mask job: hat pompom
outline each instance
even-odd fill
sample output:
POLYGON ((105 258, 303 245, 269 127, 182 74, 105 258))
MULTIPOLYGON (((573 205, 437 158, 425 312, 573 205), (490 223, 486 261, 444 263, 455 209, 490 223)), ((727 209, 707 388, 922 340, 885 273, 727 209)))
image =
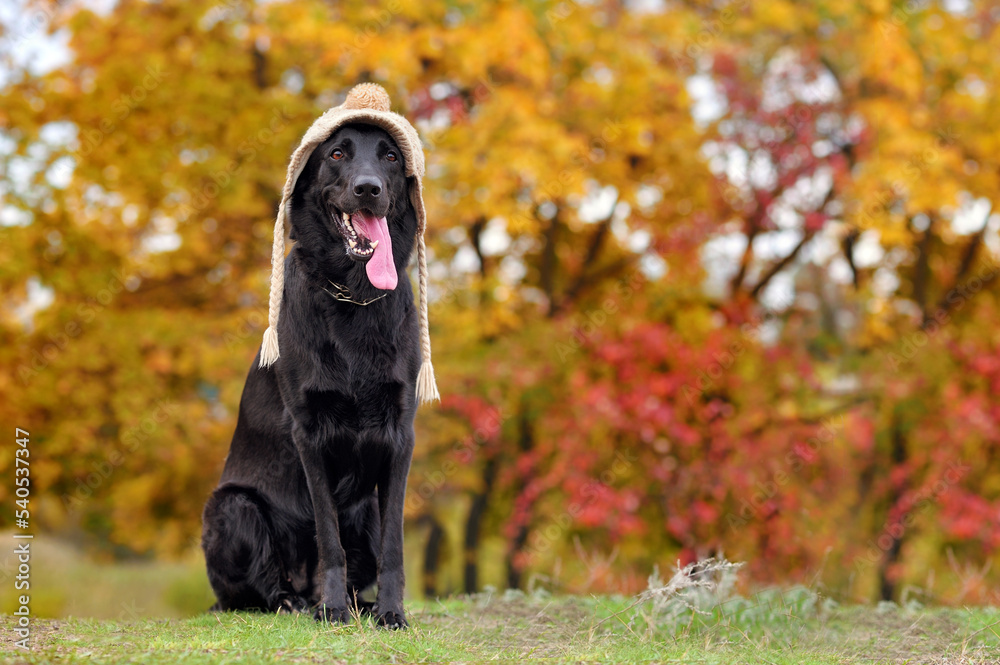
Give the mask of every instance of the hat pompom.
POLYGON ((374 83, 362 83, 351 89, 342 107, 344 109, 369 109, 382 112, 388 112, 390 109, 390 99, 388 94, 382 86, 374 83))

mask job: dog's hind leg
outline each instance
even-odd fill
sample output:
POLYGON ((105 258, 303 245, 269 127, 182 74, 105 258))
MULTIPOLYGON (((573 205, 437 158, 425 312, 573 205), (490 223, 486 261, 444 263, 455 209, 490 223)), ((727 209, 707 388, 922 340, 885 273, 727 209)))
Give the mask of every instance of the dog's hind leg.
POLYGON ((276 546, 274 529, 267 500, 255 489, 231 485, 225 485, 215 490, 205 507, 202 545, 204 550, 209 580, 218 600, 213 609, 227 610, 300 611, 306 609, 307 603, 296 595, 284 571, 284 566, 276 546))

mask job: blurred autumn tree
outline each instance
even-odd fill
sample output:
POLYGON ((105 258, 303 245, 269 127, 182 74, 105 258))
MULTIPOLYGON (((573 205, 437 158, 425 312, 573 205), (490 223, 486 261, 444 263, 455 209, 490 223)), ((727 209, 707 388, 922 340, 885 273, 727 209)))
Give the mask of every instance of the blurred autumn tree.
POLYGON ((44 527, 134 552, 171 556, 197 540, 201 507, 221 468, 247 367, 258 346, 266 307, 270 228, 288 155, 309 123, 359 81, 376 80, 388 88, 396 109, 416 120, 427 149, 433 336, 443 403, 422 411, 408 503, 409 544, 426 594, 528 583, 535 574, 569 590, 633 590, 654 565, 720 552, 749 562, 754 580, 822 580, 848 598, 898 597, 902 584, 919 585, 941 600, 987 600, 989 577, 977 572, 998 557, 1000 504, 997 308, 998 224, 989 200, 998 187, 997 63, 999 12, 989 4, 815 2, 630 4, 415 2, 383 3, 121 2, 105 14, 35 2, 29 26, 68 37, 69 62, 41 75, 12 61, 0 108, 3 189, 0 413, 33 435, 33 514, 44 527))

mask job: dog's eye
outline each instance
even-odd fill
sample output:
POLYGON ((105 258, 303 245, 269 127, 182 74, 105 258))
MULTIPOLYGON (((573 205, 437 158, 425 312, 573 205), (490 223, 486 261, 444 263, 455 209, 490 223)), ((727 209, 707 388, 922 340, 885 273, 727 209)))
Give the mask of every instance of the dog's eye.
POLYGON ((386 159, 391 162, 393 162, 397 161, 397 157, 395 153, 396 152, 390 151, 386 154, 386 159))
POLYGON ((343 158, 344 156, 344 152, 339 149, 334 149, 331 154, 331 158, 335 160, 339 160, 343 158))

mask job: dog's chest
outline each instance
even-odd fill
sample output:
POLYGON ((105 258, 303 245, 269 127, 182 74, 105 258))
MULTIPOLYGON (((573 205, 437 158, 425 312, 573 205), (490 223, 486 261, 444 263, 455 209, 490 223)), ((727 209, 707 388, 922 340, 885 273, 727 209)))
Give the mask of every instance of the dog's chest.
POLYGON ((391 332, 377 329, 362 329, 343 334, 325 344, 314 357, 308 391, 314 397, 309 400, 310 410, 332 417, 339 427, 359 433, 366 430, 395 431, 407 402, 405 397, 408 381, 405 358, 397 336, 391 332))
POLYGON ((342 327, 324 347, 324 360, 328 366, 339 371, 338 382, 347 381, 356 392, 370 389, 373 384, 386 383, 394 383, 405 379, 401 370, 404 366, 404 350, 401 345, 402 340, 398 322, 394 326, 387 324, 356 325, 352 327, 342 327))

